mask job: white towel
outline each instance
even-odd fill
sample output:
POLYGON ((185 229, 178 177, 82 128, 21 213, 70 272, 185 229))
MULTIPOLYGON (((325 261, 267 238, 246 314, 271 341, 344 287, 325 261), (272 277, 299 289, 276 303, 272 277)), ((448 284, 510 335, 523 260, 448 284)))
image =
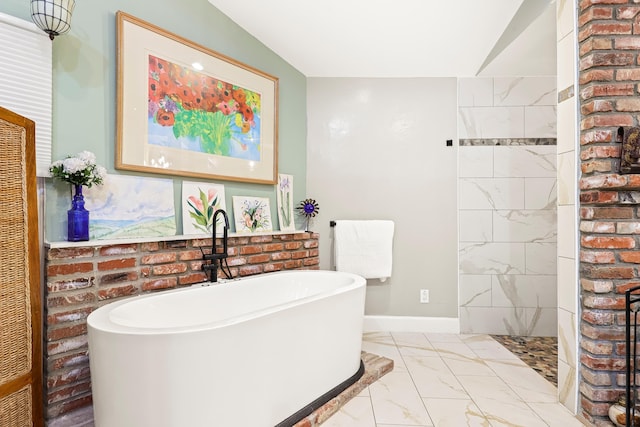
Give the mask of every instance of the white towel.
POLYGON ((360 221, 346 220, 338 220, 334 228, 334 246, 336 270, 358 274, 365 278, 378 278, 382 281, 391 276, 392 268, 392 248, 394 229, 394 221, 384 220, 364 220, 360 221))

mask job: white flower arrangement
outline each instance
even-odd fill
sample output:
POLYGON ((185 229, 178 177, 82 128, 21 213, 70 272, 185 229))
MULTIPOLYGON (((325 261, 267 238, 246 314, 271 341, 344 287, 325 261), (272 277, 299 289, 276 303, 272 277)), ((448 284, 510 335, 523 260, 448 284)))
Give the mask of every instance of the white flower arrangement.
POLYGON ((53 162, 49 167, 49 171, 52 177, 59 179, 74 185, 80 185, 90 187, 95 184, 98 185, 102 184, 107 174, 106 169, 96 164, 96 157, 94 153, 87 151, 83 151, 73 156, 68 156, 67 158, 53 162))

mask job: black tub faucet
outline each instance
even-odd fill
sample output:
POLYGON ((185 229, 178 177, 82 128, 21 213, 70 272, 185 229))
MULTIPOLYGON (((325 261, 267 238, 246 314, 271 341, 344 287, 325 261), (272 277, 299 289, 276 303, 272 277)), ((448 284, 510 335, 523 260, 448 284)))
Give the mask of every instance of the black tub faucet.
POLYGON ((229 222, 227 214, 223 209, 218 209, 214 214, 213 218, 212 243, 211 253, 206 255, 203 251, 203 260, 212 262, 208 264, 203 263, 202 268, 205 273, 208 273, 209 280, 212 282, 217 282, 218 267, 222 270, 227 279, 231 279, 232 276, 227 263, 228 237, 229 222), (217 244, 217 235, 216 231, 217 227, 218 215, 222 215, 224 222, 223 226, 222 247, 222 251, 219 250, 217 244))

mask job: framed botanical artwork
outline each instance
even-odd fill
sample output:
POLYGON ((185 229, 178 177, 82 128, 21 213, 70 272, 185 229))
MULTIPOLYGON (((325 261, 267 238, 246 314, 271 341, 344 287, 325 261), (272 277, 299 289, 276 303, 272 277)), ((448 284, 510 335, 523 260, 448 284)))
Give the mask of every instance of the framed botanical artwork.
POLYGON ((268 198, 237 196, 232 196, 235 228, 237 233, 248 233, 269 232, 273 230, 270 209, 270 203, 268 198))
POLYGON ((277 195, 277 205, 279 225, 281 231, 295 231, 295 224, 293 212, 293 204, 292 200, 293 196, 293 176, 285 174, 278 174, 277 195))
POLYGON ((275 184, 277 179, 278 78, 270 75, 118 10, 117 15, 117 108, 117 132, 116 169, 210 179, 275 184))
MULTIPOLYGON (((220 209, 226 210, 224 185, 199 182, 182 181, 182 192, 183 234, 211 234, 213 231, 213 220, 215 212, 220 209)), ((224 226, 222 215, 217 216, 218 227, 224 226)))

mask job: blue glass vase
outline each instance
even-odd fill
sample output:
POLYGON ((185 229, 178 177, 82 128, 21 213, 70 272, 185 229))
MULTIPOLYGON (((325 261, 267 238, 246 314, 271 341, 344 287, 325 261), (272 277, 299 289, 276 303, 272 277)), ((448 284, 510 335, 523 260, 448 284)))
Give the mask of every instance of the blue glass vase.
POLYGON ((82 185, 74 185, 75 193, 72 200, 72 207, 68 211, 68 241, 85 241, 89 240, 89 211, 85 209, 84 204, 85 204, 82 192, 82 185))

